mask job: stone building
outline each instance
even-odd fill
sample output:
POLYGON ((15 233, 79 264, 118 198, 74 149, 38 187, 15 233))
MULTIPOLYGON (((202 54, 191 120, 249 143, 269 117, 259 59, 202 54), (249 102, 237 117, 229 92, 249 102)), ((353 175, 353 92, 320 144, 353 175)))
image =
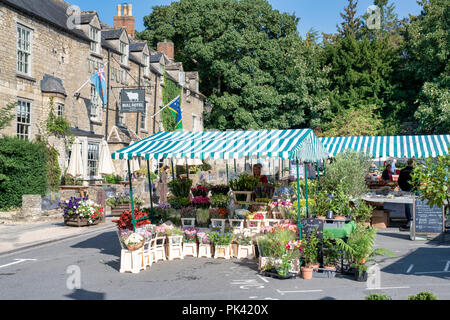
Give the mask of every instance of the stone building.
MULTIPOLYGON (((203 111, 205 98, 199 91, 199 78, 197 72, 185 72, 181 63, 174 62, 174 44, 167 41, 160 43, 156 49, 150 48, 147 43, 134 39, 135 30, 131 4, 118 5, 113 27, 101 22, 96 11, 85 12, 61 0, 0 0, 0 26, 2 34, 0 38, 0 102, 2 106, 17 101, 17 117, 10 126, 0 131, 0 135, 16 136, 32 140, 43 133, 44 124, 49 114, 52 101, 55 114, 66 117, 71 125, 71 131, 82 143, 82 154, 85 173, 83 179, 92 182, 102 178, 98 173, 98 164, 101 140, 106 138, 111 152, 121 149, 138 140, 164 129, 159 115, 152 118, 163 106, 164 74, 182 89, 182 103, 183 129, 190 131, 203 131, 203 111), (146 113, 120 113, 120 93, 123 88, 140 88, 146 91, 146 113), (103 106, 95 87, 87 80, 103 66, 107 85, 108 104, 103 106)), ((69 164, 70 148, 63 139, 51 137, 49 141, 57 148, 63 173, 69 164)), ((116 172, 121 173, 122 164, 116 161, 116 172)))

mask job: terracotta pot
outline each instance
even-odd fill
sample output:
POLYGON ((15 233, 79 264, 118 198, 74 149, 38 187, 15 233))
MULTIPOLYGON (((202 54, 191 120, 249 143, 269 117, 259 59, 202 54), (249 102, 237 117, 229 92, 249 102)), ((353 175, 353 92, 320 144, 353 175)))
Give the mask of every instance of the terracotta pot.
POLYGON ((334 266, 324 266, 324 269, 331 270, 333 270, 337 268, 334 266))
POLYGON ((326 220, 326 217, 324 216, 319 216, 317 217, 316 218, 316 219, 325 220, 326 220))
POLYGON ((301 267, 302 278, 306 280, 308 280, 312 279, 313 269, 312 267, 301 267))
POLYGON ((316 264, 313 264, 309 267, 313 267, 311 268, 316 269, 320 267, 320 264, 318 263, 314 263, 316 264))
POLYGON ((335 216, 334 219, 337 220, 344 220, 347 218, 344 216, 335 216))

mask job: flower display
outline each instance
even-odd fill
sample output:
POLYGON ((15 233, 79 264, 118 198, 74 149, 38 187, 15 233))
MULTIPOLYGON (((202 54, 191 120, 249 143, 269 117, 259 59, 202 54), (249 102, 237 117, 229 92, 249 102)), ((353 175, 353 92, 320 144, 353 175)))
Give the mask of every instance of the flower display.
POLYGON ((181 218, 195 218, 196 216, 196 214, 197 208, 196 208, 192 206, 188 206, 190 207, 185 207, 183 208, 179 211, 181 216, 181 218))
POLYGON ((140 243, 144 241, 144 237, 137 233, 133 233, 129 235, 125 241, 125 244, 128 246, 135 245, 140 243))
POLYGON ((226 219, 228 215, 228 210, 224 208, 212 208, 214 209, 210 209, 210 217, 213 219, 226 219))
POLYGON ((253 219, 261 220, 265 219, 264 215, 260 213, 256 213, 258 214, 254 214, 253 219))
POLYGON ((196 186, 198 187, 192 188, 191 187, 191 191, 194 197, 207 197, 208 193, 209 193, 209 189, 207 187, 200 185, 196 186))
POLYGON ((270 203, 269 206, 270 207, 272 211, 281 212, 285 214, 288 214, 292 209, 293 211, 293 204, 292 202, 288 200, 282 201, 278 200, 280 201, 270 203))
POLYGON ((63 217, 66 218, 76 215, 87 219, 90 224, 94 223, 95 220, 100 219, 103 215, 104 208, 93 201, 85 198, 78 198, 72 197, 67 201, 59 203, 59 207, 64 211, 63 217))
POLYGON ((288 251, 299 250, 302 254, 303 252, 303 245, 304 245, 302 241, 301 240, 298 240, 294 241, 290 241, 286 244, 286 248, 288 251))
POLYGON ((166 231, 166 228, 165 228, 161 226, 157 226, 155 229, 155 233, 160 237, 165 235, 166 231))
POLYGON ((183 231, 184 242, 189 243, 195 243, 197 239, 197 234, 199 231, 199 229, 195 227, 190 227, 188 228, 184 228, 183 231))
POLYGON ((199 243, 204 244, 211 244, 211 240, 209 238, 209 234, 208 234, 204 232, 198 232, 197 235, 196 235, 199 242, 199 243))
POLYGON ((244 246, 248 246, 252 244, 252 233, 250 229, 246 228, 244 229, 235 229, 233 232, 235 239, 238 243, 239 245, 244 246))
MULTIPOLYGON (((113 220, 112 222, 116 223, 119 230, 125 230, 123 229, 133 230, 134 228, 132 221, 133 219, 132 212, 130 211, 124 211, 120 216, 118 220, 113 220)), ((135 212, 134 217, 136 221, 136 228, 146 225, 151 223, 148 215, 142 212, 135 208, 135 212), (139 219, 144 219, 142 218, 146 218, 148 219, 141 220, 139 219)))
POLYGON ((161 203, 159 204, 158 205, 158 209, 165 210, 171 209, 173 207, 168 203, 161 203))
POLYGON ((191 198, 190 202, 194 207, 198 208, 205 209, 209 208, 210 204, 210 199, 207 197, 198 196, 200 197, 191 198))
POLYGON ((260 233, 270 233, 274 231, 274 227, 270 226, 263 226, 261 227, 260 228, 260 233))

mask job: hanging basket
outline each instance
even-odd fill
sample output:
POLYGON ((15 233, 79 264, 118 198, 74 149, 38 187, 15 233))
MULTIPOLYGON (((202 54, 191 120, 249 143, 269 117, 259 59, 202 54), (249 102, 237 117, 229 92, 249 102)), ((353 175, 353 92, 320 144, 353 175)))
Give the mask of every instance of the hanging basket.
POLYGON ((135 251, 139 249, 144 245, 144 241, 142 241, 139 243, 130 245, 126 245, 127 249, 130 251, 135 251))

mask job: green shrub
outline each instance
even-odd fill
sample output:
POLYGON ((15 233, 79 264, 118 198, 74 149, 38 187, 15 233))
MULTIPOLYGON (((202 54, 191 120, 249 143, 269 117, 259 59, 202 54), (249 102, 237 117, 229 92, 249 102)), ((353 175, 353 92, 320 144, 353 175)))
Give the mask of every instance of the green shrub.
POLYGON ((414 296, 410 296, 409 295, 408 300, 438 300, 438 298, 434 295, 431 293, 424 291, 425 292, 421 292, 414 296))
POLYGON ((389 296, 381 294, 371 294, 367 296, 366 295, 365 300, 391 300, 393 299, 389 296))
POLYGON ((170 182, 169 181, 168 186, 170 190, 175 197, 185 197, 183 198, 189 197, 190 191, 193 181, 189 179, 176 179, 170 182))
POLYGON ((327 193, 334 193, 338 190, 340 190, 349 198, 357 198, 368 191, 365 180, 365 176, 366 176, 371 164, 370 159, 366 154, 348 150, 344 153, 338 154, 332 164, 326 166, 326 176, 321 181, 321 186, 327 193))
POLYGON ((168 198, 168 203, 170 204, 173 209, 179 210, 183 208, 183 207, 187 207, 190 206, 190 201, 188 197, 173 197, 169 199, 168 198))
POLYGON ((33 194, 45 195, 48 189, 49 184, 47 179, 48 172, 49 154, 45 143, 39 142, 32 142, 17 138, 5 137, 0 139, 0 195, 0 209, 4 209, 8 210, 11 207, 21 207, 22 201, 22 195, 33 194))
POLYGON ((120 175, 116 175, 112 174, 107 176, 103 179, 105 180, 106 184, 120 184, 123 180, 121 176, 120 175))

